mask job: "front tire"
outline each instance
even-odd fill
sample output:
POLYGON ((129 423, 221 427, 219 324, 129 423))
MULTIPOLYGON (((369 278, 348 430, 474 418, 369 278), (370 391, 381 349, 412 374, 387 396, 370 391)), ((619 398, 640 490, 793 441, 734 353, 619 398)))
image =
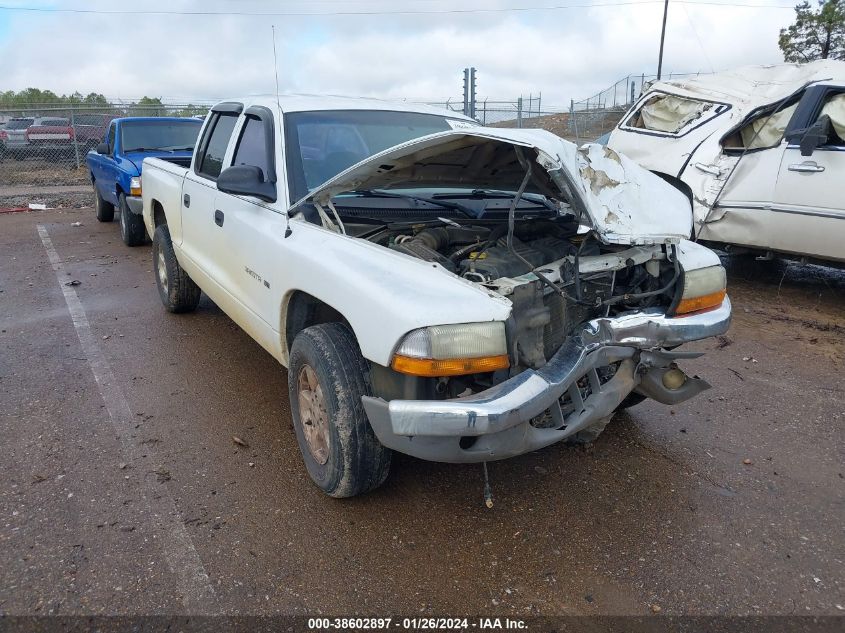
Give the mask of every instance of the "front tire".
POLYGON ((95 183, 94 185, 95 197, 95 208, 97 220, 101 222, 112 222, 114 217, 114 205, 104 200, 101 195, 95 183))
POLYGON ((120 213, 120 227, 122 240, 127 246, 132 247, 138 246, 144 244, 146 240, 146 234, 142 215, 133 214, 129 208, 125 196, 121 194, 119 199, 120 213))
POLYGON ((380 486, 388 476, 393 451, 381 445, 375 435, 364 412, 361 396, 370 395, 369 370, 350 327, 340 323, 327 323, 306 328, 295 339, 291 348, 288 376, 290 406, 297 438, 309 476, 322 491, 332 497, 343 498, 363 494, 380 486))
POLYGON ((190 312, 195 310, 201 297, 201 290, 182 268, 176 258, 168 228, 166 224, 161 224, 155 231, 153 241, 153 266, 156 278, 156 282, 161 300, 164 306, 169 312, 178 313, 190 312))

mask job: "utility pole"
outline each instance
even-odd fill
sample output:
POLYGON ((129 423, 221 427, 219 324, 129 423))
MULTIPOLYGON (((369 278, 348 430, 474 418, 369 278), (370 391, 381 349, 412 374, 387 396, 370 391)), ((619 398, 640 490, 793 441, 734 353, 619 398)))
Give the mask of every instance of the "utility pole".
POLYGON ((666 26, 669 0, 664 0, 664 9, 660 42, 659 55, 657 74, 657 80, 661 80, 662 71, 663 57, 666 26))
POLYGON ((475 118, 476 114, 476 69, 473 67, 464 68, 463 75, 463 113, 471 118, 475 118))
POLYGON ((468 116, 472 118, 476 118, 476 70, 473 66, 469 69, 470 75, 470 89, 469 112, 468 116))
POLYGON ((470 90, 470 69, 466 67, 463 71, 463 114, 469 116, 470 90))

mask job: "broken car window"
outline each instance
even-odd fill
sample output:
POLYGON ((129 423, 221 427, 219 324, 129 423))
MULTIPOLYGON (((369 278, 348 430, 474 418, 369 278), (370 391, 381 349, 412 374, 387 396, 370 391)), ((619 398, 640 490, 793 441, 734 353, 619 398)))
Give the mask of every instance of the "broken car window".
POLYGON ((798 102, 783 108, 774 114, 763 114, 740 129, 740 135, 742 143, 741 148, 746 149, 757 149, 773 147, 781 142, 786 128, 798 105, 798 102))
POLYGON ((845 144, 845 93, 841 93, 834 95, 828 99, 820 112, 820 116, 825 115, 829 116, 834 131, 838 138, 829 140, 828 144, 841 146, 845 144))
POLYGON ((719 114, 727 109, 726 105, 703 101, 662 93, 654 93, 629 119, 625 125, 630 127, 676 135, 683 133, 694 124, 699 124, 719 114))

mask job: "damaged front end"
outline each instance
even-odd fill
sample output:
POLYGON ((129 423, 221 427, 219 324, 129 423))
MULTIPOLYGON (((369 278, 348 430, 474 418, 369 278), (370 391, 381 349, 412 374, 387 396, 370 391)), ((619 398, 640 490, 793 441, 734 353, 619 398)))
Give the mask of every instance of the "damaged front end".
POLYGON ((683 343, 724 333, 730 321, 730 303, 725 294, 724 271, 712 251, 685 240, 691 229, 690 208, 681 194, 616 152, 597 146, 576 147, 546 132, 478 129, 430 136, 385 152, 344 172, 308 198, 323 226, 429 263, 442 282, 468 284, 496 300, 507 299, 512 306, 507 320, 459 324, 438 322, 410 331, 397 343, 389 368, 371 362, 372 395, 362 401, 377 438, 386 446, 425 459, 450 462, 479 462, 511 457, 590 430, 595 434, 633 393, 672 405, 692 397, 710 385, 679 370, 676 361, 700 355, 674 349, 683 343))
POLYGON ((567 438, 594 438, 605 426, 614 412, 635 394, 669 405, 685 401, 710 387, 704 380, 686 375, 676 363, 702 354, 674 349, 681 344, 726 332, 730 318, 730 302, 723 294, 711 299, 718 307, 670 317, 684 301, 685 275, 680 261, 685 257, 676 244, 608 250, 600 245, 586 245, 584 236, 572 254, 526 274, 485 282, 484 287, 510 299, 514 307, 505 325, 509 366, 501 370, 437 378, 436 388, 426 390, 421 378, 374 367, 373 384, 379 396, 364 398, 364 405, 377 436, 386 446, 429 460, 456 462, 490 461, 521 454, 567 438), (561 293, 535 277, 540 271, 561 293))

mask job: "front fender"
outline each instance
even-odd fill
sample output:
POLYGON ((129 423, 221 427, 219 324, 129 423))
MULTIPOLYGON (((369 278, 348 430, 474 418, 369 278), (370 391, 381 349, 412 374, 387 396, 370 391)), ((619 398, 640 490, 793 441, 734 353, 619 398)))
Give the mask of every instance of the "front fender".
POLYGON ((301 220, 293 219, 291 237, 279 237, 279 252, 285 252, 286 265, 277 265, 279 285, 284 290, 280 304, 279 327, 284 338, 287 305, 292 294, 299 289, 337 310, 348 322, 354 331, 364 357, 383 366, 389 365, 394 349, 405 334, 414 329, 433 325, 506 320, 511 313, 511 302, 498 294, 484 290, 436 265, 404 255, 366 241, 337 234, 301 220))

